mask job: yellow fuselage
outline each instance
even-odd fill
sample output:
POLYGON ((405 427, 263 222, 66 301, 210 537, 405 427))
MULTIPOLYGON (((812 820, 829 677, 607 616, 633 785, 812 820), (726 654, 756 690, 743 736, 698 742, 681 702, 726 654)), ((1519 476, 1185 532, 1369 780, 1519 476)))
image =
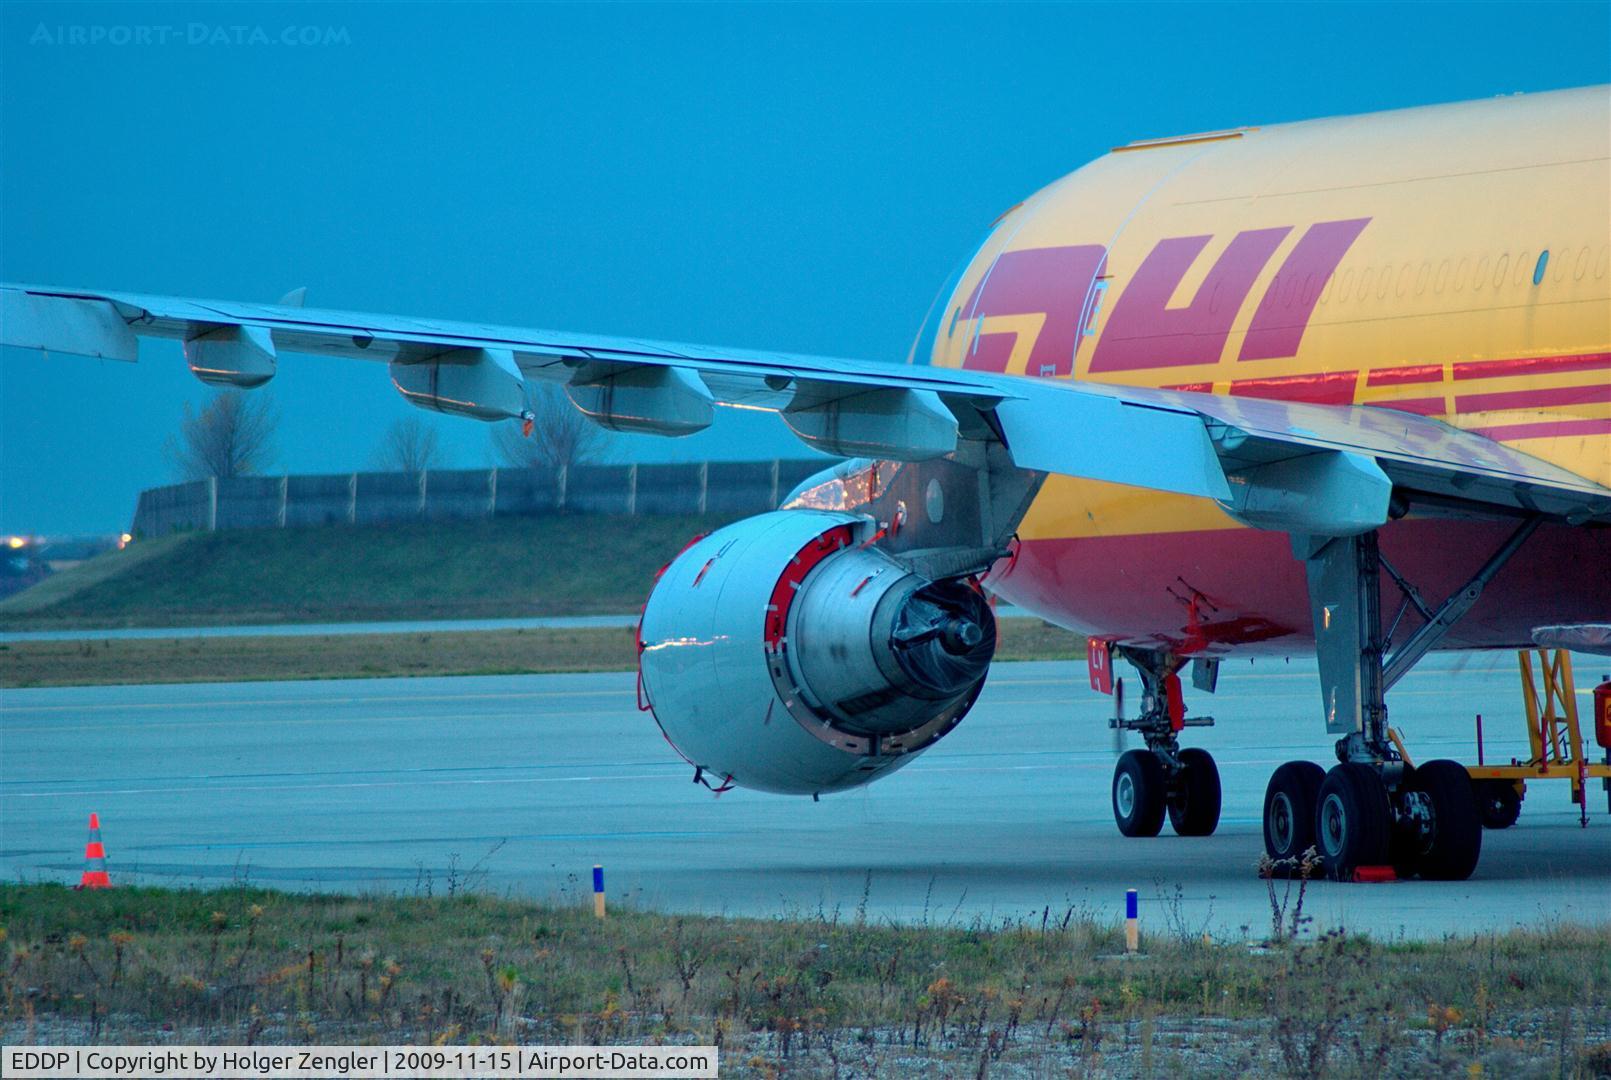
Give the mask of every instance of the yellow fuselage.
MULTIPOLYGON (((914 351, 919 362, 1112 383, 1404 409, 1470 428, 1611 487, 1611 88, 1596 87, 1142 142, 1119 148, 1051 185, 1003 215, 950 290, 942 295, 914 351)), ((1183 536, 1244 529, 1211 501, 1052 476, 1021 525, 1023 542, 1183 536)), ((1065 621, 1096 632, 1105 629, 1075 608, 1065 621)), ((1022 590, 1031 602, 1051 594, 1053 582, 1022 590)))

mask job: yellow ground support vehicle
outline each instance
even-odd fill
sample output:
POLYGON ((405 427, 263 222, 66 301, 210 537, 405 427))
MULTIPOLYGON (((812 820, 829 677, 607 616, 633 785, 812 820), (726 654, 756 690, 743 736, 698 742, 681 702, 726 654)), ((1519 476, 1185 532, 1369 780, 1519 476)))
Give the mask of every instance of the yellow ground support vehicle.
POLYGON ((1529 780, 1566 779, 1571 785, 1571 800, 1579 806, 1582 825, 1587 826, 1589 780, 1599 777, 1611 791, 1611 681, 1594 692, 1594 734, 1598 743, 1607 749, 1605 762, 1590 762, 1591 747, 1584 744, 1570 654, 1566 648, 1520 650, 1518 657, 1531 757, 1524 761, 1513 758, 1508 764, 1489 764, 1485 761, 1481 714, 1477 718, 1477 765, 1468 766, 1486 828, 1505 828, 1516 822, 1529 780))

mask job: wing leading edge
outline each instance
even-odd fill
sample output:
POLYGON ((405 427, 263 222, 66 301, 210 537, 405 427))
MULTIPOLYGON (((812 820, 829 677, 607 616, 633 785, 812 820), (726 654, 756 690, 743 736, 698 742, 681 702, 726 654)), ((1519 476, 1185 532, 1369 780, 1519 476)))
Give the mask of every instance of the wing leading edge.
POLYGON ((1016 467, 1213 499, 1252 527, 1339 536, 1366 532, 1411 509, 1460 514, 1524 513, 1570 522, 1611 522, 1611 491, 1550 463, 1431 418, 1371 407, 1302 404, 772 352, 276 305, 6 285, 0 287, 0 344, 128 361, 137 360, 140 336, 180 340, 191 368, 204 382, 249 387, 269 381, 281 351, 385 362, 398 392, 422 407, 491 421, 521 415, 526 378, 561 384, 577 408, 611 429, 685 435, 709 426, 715 405, 775 411, 804 443, 829 454, 915 460, 946 456, 966 440, 1004 443, 1016 467))

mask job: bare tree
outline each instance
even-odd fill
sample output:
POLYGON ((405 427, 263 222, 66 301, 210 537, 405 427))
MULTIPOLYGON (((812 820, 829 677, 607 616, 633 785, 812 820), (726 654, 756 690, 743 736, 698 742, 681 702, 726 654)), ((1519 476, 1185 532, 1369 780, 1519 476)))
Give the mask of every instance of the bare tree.
POLYGON ((374 464, 382 470, 418 473, 436 466, 439 456, 438 432, 421 416, 416 415, 397 420, 390 426, 373 456, 374 464))
POLYGON ((259 391, 253 398, 238 389, 219 392, 197 412, 186 402, 178 438, 169 438, 164 450, 177 471, 186 479, 229 478, 259 472, 267 466, 272 455, 272 436, 279 420, 271 400, 259 391))
POLYGON ((534 386, 528 384, 526 392, 527 408, 532 415, 530 436, 523 434, 521 422, 513 421, 495 426, 492 432, 493 447, 499 459, 509 467, 538 469, 549 471, 593 462, 603 456, 608 434, 574 407, 560 388, 545 384, 534 386))

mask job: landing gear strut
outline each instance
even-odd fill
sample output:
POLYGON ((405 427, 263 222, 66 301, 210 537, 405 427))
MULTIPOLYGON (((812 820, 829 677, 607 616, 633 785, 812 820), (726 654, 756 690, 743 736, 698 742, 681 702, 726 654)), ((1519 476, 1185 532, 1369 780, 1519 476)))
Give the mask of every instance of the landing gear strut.
POLYGON ((1186 717, 1178 672, 1185 662, 1172 654, 1122 647, 1119 652, 1139 670, 1144 686, 1141 715, 1132 719, 1117 717, 1109 723, 1116 729, 1140 732, 1148 747, 1123 753, 1115 766, 1112 793, 1113 813, 1121 834, 1132 837, 1158 836, 1166 816, 1177 834, 1183 836, 1208 836, 1217 828, 1221 806, 1221 787, 1217 767, 1210 753, 1199 748, 1180 748, 1178 734, 1183 728, 1213 725, 1212 717, 1186 717))
POLYGON ((1524 522, 1466 584, 1434 611, 1380 553, 1375 532, 1349 537, 1293 536, 1294 553, 1305 562, 1328 732, 1342 736, 1335 747, 1339 764, 1324 774, 1313 763, 1288 762, 1272 776, 1264 802, 1265 850, 1272 860, 1290 865, 1312 843, 1333 880, 1352 880, 1358 867, 1392 865, 1400 877, 1418 873, 1428 879, 1463 880, 1472 873, 1480 856, 1483 811, 1465 768, 1452 761, 1432 761, 1412 770, 1397 748, 1388 727, 1385 694, 1475 604, 1485 586, 1539 524, 1536 518, 1524 522), (1384 629, 1380 609, 1380 573, 1386 569, 1404 598, 1391 624, 1384 629), (1422 625, 1393 651, 1392 635, 1411 606, 1421 615, 1422 625))

